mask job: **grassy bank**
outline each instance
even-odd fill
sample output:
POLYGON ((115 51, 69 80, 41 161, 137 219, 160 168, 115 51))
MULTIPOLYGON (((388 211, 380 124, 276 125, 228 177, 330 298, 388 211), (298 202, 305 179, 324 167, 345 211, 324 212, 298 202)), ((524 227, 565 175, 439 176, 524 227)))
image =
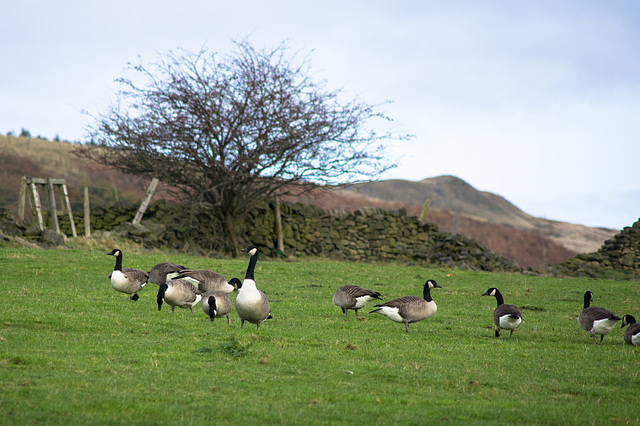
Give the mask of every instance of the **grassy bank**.
MULTIPOLYGON (((379 423, 428 424, 445 420, 455 423, 580 423, 640 423, 640 357, 638 349, 624 345, 619 326, 598 347, 576 322, 585 290, 594 291, 594 306, 605 306, 620 316, 627 313, 640 317, 638 283, 607 280, 545 278, 522 275, 477 273, 389 264, 359 264, 324 261, 258 261, 255 280, 271 301, 273 318, 257 329, 249 323, 241 330, 234 309, 230 327, 221 319, 212 324, 198 306, 193 315, 187 310, 156 309, 157 286, 148 283, 136 303, 111 288, 108 278, 115 260, 99 250, 36 250, 1 248, 0 257, 0 424, 203 424, 275 424, 366 424, 379 423), (382 293, 386 300, 403 295, 421 295, 423 282, 430 277, 444 287, 431 293, 439 308, 435 316, 411 326, 408 335, 403 326, 362 309, 358 320, 351 311, 347 319, 331 301, 334 290, 342 284, 359 284, 382 293), (499 287, 507 302, 520 306, 525 320, 511 340, 493 337, 492 313, 496 299, 479 296, 491 286, 499 287)), ((161 254, 132 254, 124 252, 124 266, 149 270, 155 263, 171 260, 193 268, 215 269, 226 277, 243 277, 249 259, 223 260, 161 254)))

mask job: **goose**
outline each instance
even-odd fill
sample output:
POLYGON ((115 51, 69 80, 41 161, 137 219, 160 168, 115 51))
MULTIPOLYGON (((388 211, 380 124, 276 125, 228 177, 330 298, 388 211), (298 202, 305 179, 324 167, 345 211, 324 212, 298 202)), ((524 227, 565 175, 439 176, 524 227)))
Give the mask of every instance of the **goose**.
POLYGON ((163 301, 170 305, 173 313, 175 311, 175 307, 177 306, 184 309, 190 309, 193 314, 193 306, 200 302, 202 296, 200 290, 193 286, 189 281, 181 279, 172 279, 160 285, 157 297, 158 310, 160 311, 163 303, 163 301))
POLYGON ((149 282, 159 285, 167 281, 167 274, 174 273, 178 271, 186 268, 185 266, 170 262, 164 262, 156 264, 149 273, 149 282))
POLYGON ((625 327, 626 325, 630 325, 625 331, 624 335, 624 339, 626 343, 636 346, 640 346, 640 323, 637 323, 635 319, 632 315, 626 315, 622 316, 622 324, 621 328, 625 327))
POLYGON ((116 263, 113 271, 109 276, 112 286, 116 291, 129 294, 129 301, 137 301, 139 298, 137 292, 141 291, 148 281, 149 277, 148 273, 139 269, 129 268, 122 268, 122 251, 119 249, 114 249, 106 255, 111 255, 116 257, 116 263))
POLYGON ((495 337, 500 337, 500 330, 503 329, 510 330, 510 334, 509 338, 511 338, 515 329, 522 323, 522 315, 518 308, 514 305, 504 304, 504 300, 502 295, 497 288, 490 288, 481 296, 494 296, 497 301, 497 307, 494 309, 493 316, 494 323, 496 327, 495 333, 495 337))
POLYGON ((578 319, 579 325, 592 336, 595 344, 602 344, 602 341, 605 335, 612 331, 616 324, 621 318, 620 318, 607 309, 600 307, 591 307, 589 303, 593 300, 593 295, 591 291, 587 291, 584 295, 584 308, 580 313, 578 319), (601 335, 600 343, 597 342, 596 337, 597 334, 601 335))
POLYGON ((404 323, 406 332, 409 333, 409 324, 417 322, 427 318, 435 314, 437 310, 437 306, 431 297, 430 292, 431 288, 442 288, 436 281, 430 279, 425 282, 423 292, 423 298, 416 296, 405 296, 380 304, 374 306, 378 309, 369 312, 380 314, 395 322, 404 323))
POLYGON ((231 308, 231 301, 228 295, 224 291, 216 290, 208 291, 202 295, 201 304, 203 312, 209 316, 211 321, 213 322, 215 318, 219 318, 226 316, 229 325, 231 321, 229 315, 231 308))
POLYGON ((237 289, 241 282, 237 277, 228 282, 222 275, 213 271, 201 269, 199 270, 184 268, 169 274, 168 277, 172 278, 180 278, 189 281, 199 288, 202 293, 209 291, 220 290, 228 294, 237 289))
POLYGON ((272 318, 269 303, 264 293, 257 289, 254 277, 254 272, 258 257, 258 249, 255 245, 251 245, 244 250, 251 255, 251 256, 244 280, 238 291, 238 294, 235 300, 235 306, 237 313, 240 318, 242 328, 245 321, 256 324, 258 329, 260 324, 265 320, 272 318))
POLYGON ((354 310, 357 318, 359 308, 360 309, 364 307, 368 304, 367 303, 375 299, 381 299, 382 295, 378 292, 373 291, 356 285, 343 285, 337 289, 333 297, 333 303, 341 308, 346 318, 349 309, 354 310))

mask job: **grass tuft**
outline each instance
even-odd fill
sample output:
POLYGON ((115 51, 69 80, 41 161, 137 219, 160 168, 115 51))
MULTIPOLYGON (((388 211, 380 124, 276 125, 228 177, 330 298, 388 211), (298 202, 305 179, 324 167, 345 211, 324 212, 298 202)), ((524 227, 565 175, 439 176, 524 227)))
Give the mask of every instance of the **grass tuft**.
POLYGON ((239 358, 248 355, 251 344, 245 345, 241 344, 236 338, 237 337, 232 337, 229 341, 225 342, 219 344, 219 350, 223 353, 231 356, 235 358, 239 358))

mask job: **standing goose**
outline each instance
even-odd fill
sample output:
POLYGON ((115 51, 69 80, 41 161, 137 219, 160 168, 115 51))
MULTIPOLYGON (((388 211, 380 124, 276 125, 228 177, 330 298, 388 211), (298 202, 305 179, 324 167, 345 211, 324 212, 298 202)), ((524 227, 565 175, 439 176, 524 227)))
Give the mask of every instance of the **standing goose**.
POLYGON ((162 262, 164 263, 159 263, 154 266, 149 273, 149 282, 159 285, 165 283, 167 280, 167 274, 174 273, 187 267, 177 264, 170 262, 162 262))
POLYGON ((173 313, 175 311, 175 307, 177 306, 184 309, 190 309, 193 314, 193 306, 200 302, 201 297, 201 292, 188 281, 181 279, 174 279, 160 285, 157 297, 158 310, 160 311, 163 303, 163 301, 170 305, 173 313))
POLYGON ((346 318, 349 309, 354 310, 357 318, 359 308, 360 309, 365 307, 368 302, 375 299, 381 299, 382 295, 378 292, 372 291, 357 285, 343 285, 337 289, 333 297, 333 303, 341 308, 346 318))
POLYGON ((423 294, 423 298, 416 296, 404 296, 381 304, 375 305, 378 308, 369 313, 378 313, 395 322, 404 323, 406 331, 409 334, 409 324, 417 322, 427 318, 435 314, 437 310, 437 306, 431 297, 430 292, 431 288, 443 288, 434 280, 427 280, 424 285, 423 294))
POLYGON ((247 269, 245 278, 239 290, 235 302, 235 306, 237 313, 240 318, 242 328, 245 321, 256 324, 259 329, 259 326, 264 320, 272 318, 270 311, 270 305, 264 293, 257 289, 254 279, 254 272, 258 256, 258 249, 254 244, 245 249, 251 256, 249 264, 247 269))
POLYGON ((118 249, 114 249, 106 255, 111 255, 116 257, 116 263, 113 271, 109 276, 112 286, 116 291, 129 294, 129 300, 137 301, 139 298, 137 292, 141 291, 148 281, 149 275, 147 272, 138 269, 130 268, 122 268, 122 251, 118 249))
POLYGON ((231 300, 225 291, 215 290, 213 291, 208 291, 202 296, 201 305, 203 312, 209 316, 211 321, 213 322, 215 318, 220 318, 226 316, 229 325, 230 323, 230 319, 229 315, 231 308, 231 300))
POLYGON ((631 345, 640 346, 640 323, 637 323, 635 319, 632 315, 623 315, 622 322, 622 328, 629 324, 629 327, 625 330, 624 337, 625 342, 631 345))
POLYGON ((580 313, 578 319, 579 325, 593 337, 595 345, 596 344, 601 344, 605 335, 612 331, 618 321, 621 319, 607 309, 600 307, 591 307, 590 304, 593 298, 592 291, 587 291, 584 295, 584 308, 580 313), (601 335, 600 343, 596 342, 596 335, 601 335))
POLYGON ((202 269, 198 270, 183 268, 168 276, 172 278, 180 278, 189 281, 199 288, 202 293, 209 291, 220 290, 228 294, 236 290, 241 281, 237 278, 233 278, 229 283, 222 275, 213 271, 202 269))
POLYGON ((514 331, 521 323, 522 319, 521 313, 515 305, 505 304, 502 295, 497 288, 490 288, 481 296, 495 296, 497 302, 497 306, 494 310, 493 315, 494 324, 496 324, 495 337, 500 337, 499 333, 501 329, 511 330, 509 338, 511 338, 514 331))

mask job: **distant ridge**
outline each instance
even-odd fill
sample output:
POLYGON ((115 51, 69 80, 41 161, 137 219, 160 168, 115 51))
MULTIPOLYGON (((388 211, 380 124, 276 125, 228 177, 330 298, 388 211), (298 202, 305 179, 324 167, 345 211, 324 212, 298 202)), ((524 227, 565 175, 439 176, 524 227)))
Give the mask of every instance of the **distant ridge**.
POLYGON ((374 199, 422 206, 427 198, 432 199, 431 208, 441 209, 493 224, 529 231, 534 231, 576 253, 594 252, 605 242, 619 231, 605 228, 592 228, 584 226, 534 217, 524 212, 504 198, 494 193, 478 190, 463 180, 454 176, 445 175, 417 181, 397 180, 388 180, 347 186, 342 192, 352 193, 374 199))

